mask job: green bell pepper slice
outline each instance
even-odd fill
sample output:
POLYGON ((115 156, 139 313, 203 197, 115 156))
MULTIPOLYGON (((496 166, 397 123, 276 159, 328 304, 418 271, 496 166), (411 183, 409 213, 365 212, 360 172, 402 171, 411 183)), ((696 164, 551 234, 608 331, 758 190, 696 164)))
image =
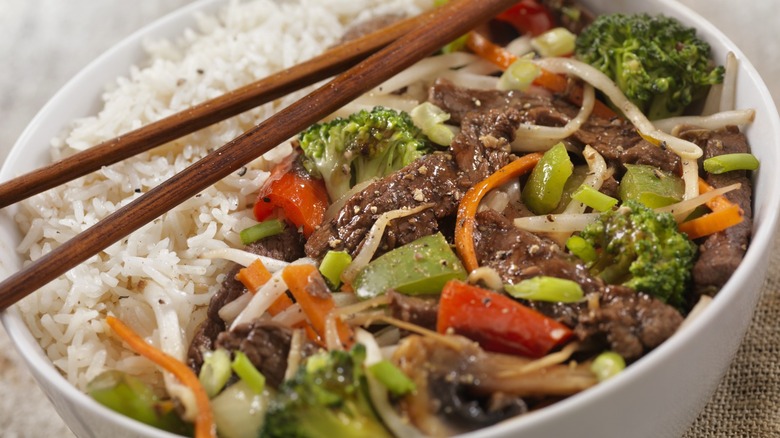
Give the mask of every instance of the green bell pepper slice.
POLYGON ((625 164, 627 170, 620 183, 618 195, 623 203, 632 200, 638 201, 651 208, 660 208, 681 201, 685 190, 685 185, 682 178, 649 165, 625 164))
POLYGON ((560 203, 566 182, 573 173, 573 164, 563 143, 558 143, 545 153, 532 171, 522 191, 522 200, 529 209, 536 214, 546 214, 552 212, 560 203))
POLYGON ((389 289, 393 289, 401 293, 412 295, 428 295, 440 293, 445 283, 453 279, 464 280, 467 276, 466 270, 441 233, 437 233, 416 240, 382 255, 371 262, 364 268, 358 272, 353 284, 356 295, 361 299, 369 299, 385 293, 389 289))
POLYGON ((191 426, 186 423, 179 417, 173 401, 159 399, 151 388, 139 378, 117 370, 110 370, 99 375, 87 384, 87 392, 90 396, 103 405, 113 410, 136 420, 160 429, 190 436, 191 426))

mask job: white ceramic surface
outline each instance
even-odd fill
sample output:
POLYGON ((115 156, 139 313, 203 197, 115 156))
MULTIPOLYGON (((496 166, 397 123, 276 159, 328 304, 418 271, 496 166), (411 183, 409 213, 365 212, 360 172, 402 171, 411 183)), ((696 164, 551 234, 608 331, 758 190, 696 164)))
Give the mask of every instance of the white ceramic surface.
MULTIPOLYGON (((672 437, 681 435, 699 411, 727 368, 747 326, 766 271, 768 247, 776 227, 780 200, 770 194, 780 191, 780 174, 761 170, 756 176, 754 240, 742 265, 704 315, 617 378, 540 411, 474 434, 478 436, 562 436, 574 433, 584 436, 672 437)), ((192 10, 213 9, 221 0, 202 0, 139 31, 93 62, 63 88, 41 111, 22 134, 0 172, 1 180, 44 164, 47 158, 45 146, 71 119, 97 111, 102 86, 124 72, 143 55, 140 46, 141 38, 177 35, 191 20, 192 10)), ((727 51, 734 51, 741 60, 737 101, 738 108, 757 108, 757 119, 747 132, 755 153, 762 162, 763 169, 775 168, 780 161, 780 119, 766 87, 742 53, 715 28, 678 3, 671 1, 592 0, 585 2, 600 10, 645 10, 675 16, 695 27, 713 46, 717 57, 722 59, 727 51)), ((42 387, 70 428, 79 437, 170 436, 108 411, 69 385, 53 367, 13 312, 2 314, 2 322, 42 387)), ((13 208, 0 212, 0 273, 3 277, 21 265, 13 250, 20 237, 11 221, 13 208)))

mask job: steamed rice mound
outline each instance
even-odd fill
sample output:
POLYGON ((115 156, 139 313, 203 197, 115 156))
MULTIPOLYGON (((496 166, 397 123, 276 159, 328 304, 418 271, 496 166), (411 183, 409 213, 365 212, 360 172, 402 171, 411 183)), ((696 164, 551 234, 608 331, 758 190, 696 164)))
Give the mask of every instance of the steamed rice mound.
MULTIPOLYGON (((205 317, 206 304, 221 282, 226 263, 200 257, 210 249, 241 246, 238 231, 254 224, 250 207, 271 163, 290 152, 286 144, 211 187, 32 294, 17 305, 30 330, 54 364, 72 384, 84 391, 88 382, 106 369, 117 369, 143 377, 161 386, 163 377, 149 361, 122 347, 103 322, 106 314, 113 313, 154 344, 182 360, 194 329, 205 317)), ((244 2, 232 1, 215 16, 198 15, 196 29, 188 29, 175 41, 147 41, 148 60, 109 86, 103 95, 104 106, 98 115, 75 121, 70 130, 51 142, 53 161, 230 90, 317 55, 337 41, 349 24, 382 13, 416 14, 432 6, 432 0, 311 0, 287 1, 256 0, 244 2)), ((33 261, 235 137, 305 93, 299 92, 95 173, 20 203, 15 219, 25 237, 17 250, 33 261)))

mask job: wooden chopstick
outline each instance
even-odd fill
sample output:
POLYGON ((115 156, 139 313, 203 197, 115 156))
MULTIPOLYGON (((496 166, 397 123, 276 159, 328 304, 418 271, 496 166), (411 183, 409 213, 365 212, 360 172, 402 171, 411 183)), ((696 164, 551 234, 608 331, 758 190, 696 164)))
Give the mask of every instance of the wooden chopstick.
POLYGON ((433 11, 423 25, 411 31, 318 89, 206 156, 189 167, 33 262, 0 283, 0 310, 4 309, 134 231, 255 159, 389 78, 512 5, 517 0, 455 0, 433 11))
POLYGON ((419 27, 429 19, 434 11, 425 13, 396 22, 368 35, 341 44, 312 59, 179 112, 99 144, 66 158, 0 184, 0 209, 69 181, 158 146, 293 92, 342 72, 396 39, 419 27))

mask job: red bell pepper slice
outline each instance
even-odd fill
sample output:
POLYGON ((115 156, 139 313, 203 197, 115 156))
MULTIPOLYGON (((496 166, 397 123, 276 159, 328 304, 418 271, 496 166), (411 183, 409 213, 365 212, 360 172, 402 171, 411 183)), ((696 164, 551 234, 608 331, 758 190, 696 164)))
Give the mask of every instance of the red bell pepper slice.
POLYGON ((498 15, 496 19, 509 23, 521 34, 529 34, 532 36, 537 36, 555 27, 556 23, 554 17, 546 7, 534 0, 523 0, 498 15))
POLYGON ((437 321, 437 331, 441 333, 453 332, 478 342, 482 348, 488 351, 534 357, 541 357, 547 354, 554 348, 565 343, 574 334, 568 327, 502 294, 454 280, 446 284, 440 297, 437 321))
POLYGON ((312 178, 304 171, 293 166, 298 154, 293 153, 273 168, 268 178, 260 189, 253 210, 254 216, 258 221, 262 221, 274 215, 279 213, 296 227, 302 229, 304 236, 309 237, 315 229, 322 221, 329 202, 326 189, 322 180, 312 178))

